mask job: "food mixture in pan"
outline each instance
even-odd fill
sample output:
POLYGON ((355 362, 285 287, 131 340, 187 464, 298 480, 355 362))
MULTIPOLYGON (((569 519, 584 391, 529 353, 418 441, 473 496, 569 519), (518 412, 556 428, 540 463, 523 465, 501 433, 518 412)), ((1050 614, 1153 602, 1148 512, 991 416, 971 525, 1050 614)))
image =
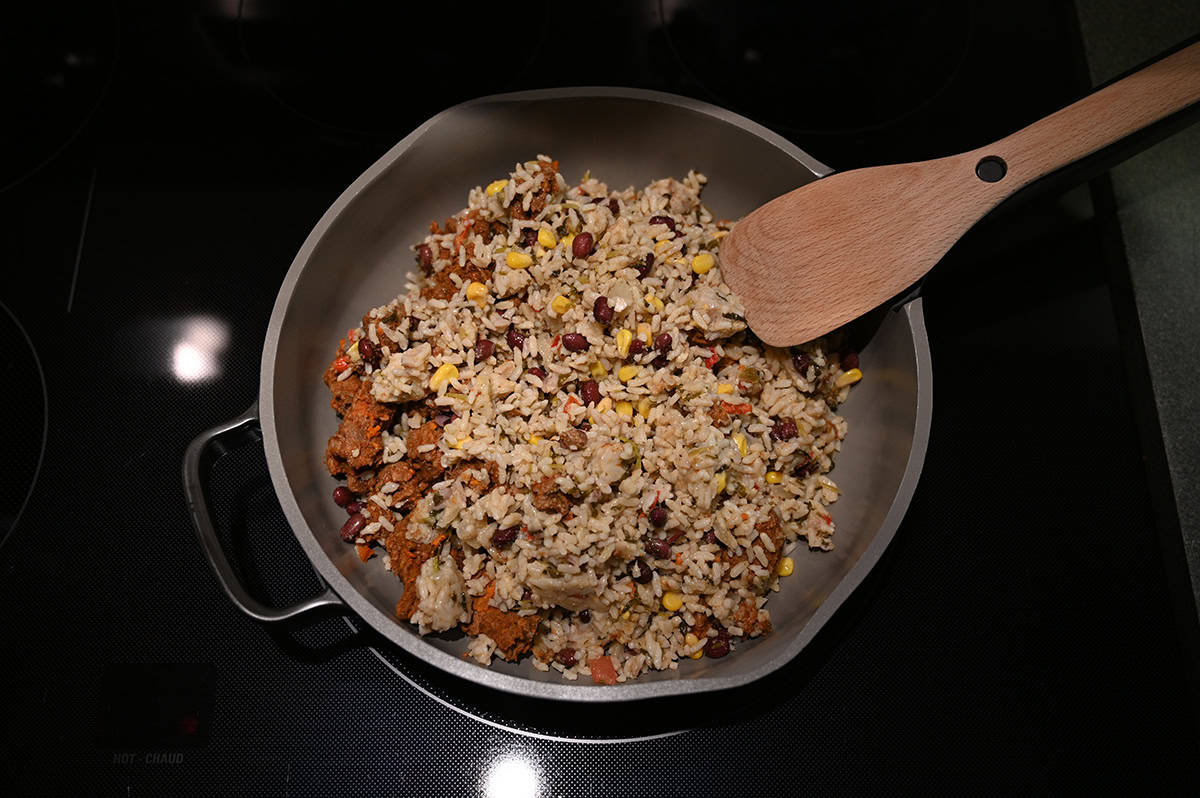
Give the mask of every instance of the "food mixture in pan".
POLYGON ((324 377, 342 421, 326 450, 329 472, 346 480, 333 497, 350 514, 341 535, 366 560, 376 553, 404 583, 396 614, 428 634, 459 628, 472 637, 468 653, 482 663, 531 655, 534 667, 612 685, 648 670, 676 668, 680 659, 727 656, 741 640, 771 632, 767 597, 795 568, 789 553, 800 540, 812 549, 832 549, 834 526, 827 509, 840 492, 827 475, 847 427, 834 410, 861 375, 854 352, 834 353, 819 341, 789 350, 766 346, 747 330, 742 307, 721 279, 720 243, 732 224, 715 218, 701 202, 704 175, 658 179, 641 190, 614 191, 591 175, 569 185, 555 162, 543 155, 469 195, 467 207, 431 230, 415 251, 421 274, 407 293, 367 313, 342 342, 324 377))

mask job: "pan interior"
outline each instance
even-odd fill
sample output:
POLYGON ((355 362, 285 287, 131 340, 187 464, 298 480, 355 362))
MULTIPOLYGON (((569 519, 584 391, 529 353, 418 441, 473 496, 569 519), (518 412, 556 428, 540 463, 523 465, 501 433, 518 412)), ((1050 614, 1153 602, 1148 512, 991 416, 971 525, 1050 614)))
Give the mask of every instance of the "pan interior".
MULTIPOLYGON (((324 449, 337 424, 321 375, 347 329, 357 326, 363 313, 402 292, 415 260, 411 248, 428 231, 430 220, 441 220, 464 206, 467 189, 506 175, 516 162, 544 153, 559 160, 564 177, 577 181, 587 169, 614 188, 640 187, 661 176, 681 176, 693 168, 709 176, 704 201, 719 218, 736 218, 781 193, 815 179, 813 172, 778 144, 717 114, 642 97, 590 96, 484 100, 449 110, 399 144, 343 195, 318 226, 293 265, 273 318, 263 369, 264 424, 273 480, 298 537, 320 572, 363 618, 404 648, 462 676, 505 689, 525 689, 547 697, 569 698, 598 689, 535 670, 527 661, 517 665, 496 661, 489 670, 462 659, 467 640, 455 635, 420 638, 413 627, 392 618, 402 585, 376 558, 363 565, 337 533, 346 515, 329 500, 335 482, 324 469, 324 449), (491 674, 510 674, 524 682, 494 678, 491 674)), ((707 689, 773 670, 815 632, 813 617, 875 540, 900 491, 917 425, 917 345, 906 314, 888 312, 861 350, 864 378, 842 409, 850 428, 833 477, 845 493, 832 509, 838 528, 833 553, 796 551, 796 571, 768 603, 776 631, 765 637, 739 644, 735 657, 682 662, 678 670, 648 673, 632 684, 661 686, 686 681, 689 689, 707 689)))

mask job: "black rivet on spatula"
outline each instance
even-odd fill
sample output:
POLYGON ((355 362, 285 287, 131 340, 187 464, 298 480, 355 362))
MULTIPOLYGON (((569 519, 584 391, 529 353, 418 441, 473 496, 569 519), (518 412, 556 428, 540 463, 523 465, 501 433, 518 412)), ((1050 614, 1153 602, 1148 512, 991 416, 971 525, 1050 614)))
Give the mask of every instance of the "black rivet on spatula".
POLYGON ((977 163, 975 171, 978 178, 986 182, 999 182, 1006 174, 1007 170, 1007 166, 1004 160, 996 156, 986 156, 977 163))

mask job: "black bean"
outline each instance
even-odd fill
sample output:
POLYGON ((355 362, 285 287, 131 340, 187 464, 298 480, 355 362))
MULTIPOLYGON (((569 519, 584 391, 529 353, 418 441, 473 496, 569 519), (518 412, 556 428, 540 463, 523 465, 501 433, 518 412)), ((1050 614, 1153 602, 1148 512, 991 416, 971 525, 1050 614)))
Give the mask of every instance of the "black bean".
POLYGON ((420 244, 417 249, 417 256, 419 264, 423 269, 427 269, 431 267, 433 258, 432 250, 428 244, 420 244))
POLYGON ((525 336, 514 327, 510 327, 505 336, 507 344, 514 352, 523 348, 525 336))
POLYGON ((378 367, 380 362, 381 354, 378 347, 368 338, 364 337, 358 341, 358 350, 362 359, 374 367, 378 367))
POLYGON ((354 501, 344 507, 348 515, 353 515, 362 511, 366 507, 366 503, 363 501, 354 501))
POLYGON ((656 224, 661 224, 666 225, 671 232, 675 232, 676 228, 676 223, 674 219, 668 216, 662 215, 657 215, 649 218, 649 224, 653 225, 656 224))
POLYGON ((593 308, 593 314, 597 321, 603 324, 607 324, 611 322, 614 312, 608 301, 607 297, 601 296, 595 300, 593 308))
POLYGON ((590 623, 591 619, 591 614, 589 609, 586 608, 578 613, 578 617, 582 623, 590 623))
POLYGON ((639 279, 643 279, 649 274, 654 262, 654 252, 648 252, 645 257, 643 262, 636 267, 638 273, 639 279))
POLYGON ((548 374, 542 368, 538 367, 532 367, 527 370, 529 374, 530 374, 544 380, 548 374))
POLYGON ((354 494, 349 488, 343 485, 338 485, 333 491, 333 501, 340 507, 345 507, 354 500, 354 494))
POLYGON ((576 664, 577 658, 575 649, 569 647, 561 649, 555 653, 555 660, 566 668, 569 668, 576 664))
POLYGON ((590 405, 597 404, 601 399, 600 389, 598 383, 594 380, 588 380, 583 382, 580 388, 580 395, 585 404, 590 405))
POLYGON ((811 358, 806 352, 797 352, 792 355, 792 362, 794 367, 801 376, 806 376, 808 368, 813 364, 811 358))
POLYGON ((730 649, 729 638, 718 635, 717 637, 709 638, 708 642, 705 644, 704 651, 707 656, 715 659, 723 657, 729 653, 730 649))
POLYGON ((522 241, 524 246, 531 248, 537 243, 538 235, 534 229, 530 228, 526 228, 522 234, 522 241))
POLYGON ((668 559, 671 555, 671 546, 666 540, 658 539, 653 539, 648 541, 644 545, 644 549, 646 553, 654 557, 662 559, 668 559))
POLYGON ((494 353, 495 346, 493 342, 484 338, 482 338, 476 341, 475 350, 475 356, 476 362, 481 362, 485 360, 494 353))
POLYGON ((632 355, 636 355, 642 353, 645 349, 645 343, 641 338, 636 338, 630 343, 629 354, 632 355))
POLYGON ((635 562, 637 574, 631 569, 631 576, 634 581, 639 584, 645 584, 651 581, 653 577, 653 571, 647 563, 639 557, 635 562))
POLYGON ((610 198, 607 203, 608 207, 613 215, 616 216, 619 212, 619 205, 618 201, 614 198, 610 198))
POLYGON ((843 354, 841 358, 841 365, 844 370, 848 371, 859 367, 859 354, 853 351, 850 351, 843 354))
POLYGON ((340 532, 342 540, 346 542, 353 542, 358 537, 360 532, 367 525, 366 517, 360 513, 356 513, 348 518, 342 527, 340 532))
POLYGON ((562 336, 562 344, 568 351, 577 352, 587 350, 590 345, 586 337, 578 333, 567 333, 562 336))
POLYGON ((650 511, 649 516, 650 523, 654 526, 660 528, 666 524, 668 519, 668 510, 661 504, 654 506, 650 511))
POLYGON ((705 532, 703 538, 703 542, 707 544, 716 544, 719 542, 716 535, 715 530, 710 529, 705 532))
POLYGON ((594 251, 594 238, 592 234, 587 232, 582 232, 576 236, 572 244, 572 253, 575 258, 586 258, 594 251))
POLYGON ((512 544, 518 536, 519 528, 514 526, 509 528, 495 531, 492 535, 491 541, 493 546, 497 548, 506 548, 512 544))
POLYGON ((666 366, 669 361, 666 355, 659 355, 653 359, 652 364, 655 368, 662 368, 666 366))
POLYGON ((797 425, 793 419, 788 417, 778 419, 770 433, 771 438, 776 441, 786 441, 795 437, 798 433, 797 425))
POLYGON ((665 354, 669 353, 673 342, 672 336, 668 333, 662 333, 654 339, 654 346, 660 353, 665 354))

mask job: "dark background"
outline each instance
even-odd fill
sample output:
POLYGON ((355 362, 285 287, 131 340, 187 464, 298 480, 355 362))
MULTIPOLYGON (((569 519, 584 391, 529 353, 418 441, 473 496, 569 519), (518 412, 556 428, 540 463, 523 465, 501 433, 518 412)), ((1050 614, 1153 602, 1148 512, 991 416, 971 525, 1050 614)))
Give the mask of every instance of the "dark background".
MULTIPOLYGON (((0 31, 5 121, 0 142, 0 342, 6 379, 0 519, 0 622, 6 644, 0 782, 17 794, 185 795, 506 794, 495 773, 527 774, 540 795, 659 795, 956 789, 1044 792, 1103 787, 1174 793, 1198 786, 1195 619, 1156 407, 1146 351, 1159 342, 1142 332, 1118 218, 1122 205, 1108 178, 1046 194, 984 221, 956 247, 924 287, 935 377, 933 426, 924 475, 896 541, 863 589, 798 660, 757 686, 727 694, 606 708, 561 707, 492 694, 442 677, 340 618, 297 629, 268 629, 241 616, 222 595, 193 535, 178 478, 184 446, 200 431, 240 412, 256 397, 260 347, 277 288, 308 230, 348 183, 427 116, 460 100, 498 91, 580 84, 630 85, 680 93, 729 107, 769 125, 836 169, 937 156, 982 145, 1085 94, 1094 79, 1079 22, 1110 38, 1120 20, 1067 4, 1035 2, 781 4, 684 2, 506 6, 230 2, 46 4, 20 12, 0 31)), ((220 460, 211 477, 217 521, 256 592, 279 603, 318 589, 273 497, 261 451, 252 441, 220 460)), ((1165 46, 1157 40, 1121 65, 1128 69, 1165 46)))

